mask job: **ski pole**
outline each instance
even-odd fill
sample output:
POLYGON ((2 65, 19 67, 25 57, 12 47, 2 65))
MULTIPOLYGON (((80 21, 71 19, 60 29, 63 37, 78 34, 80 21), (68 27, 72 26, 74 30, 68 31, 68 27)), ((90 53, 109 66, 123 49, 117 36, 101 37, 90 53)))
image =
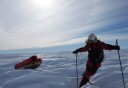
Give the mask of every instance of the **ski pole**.
POLYGON ((76 69, 77 81, 77 88, 79 88, 78 83, 78 71, 77 60, 77 53, 76 56, 76 69))
MULTIPOLYGON (((124 87, 125 88, 127 88, 125 86, 125 82, 124 77, 122 65, 120 57, 120 53, 118 49, 118 53, 120 65, 122 76, 124 87)), ((118 39, 116 39, 116 45, 118 45, 118 39)))

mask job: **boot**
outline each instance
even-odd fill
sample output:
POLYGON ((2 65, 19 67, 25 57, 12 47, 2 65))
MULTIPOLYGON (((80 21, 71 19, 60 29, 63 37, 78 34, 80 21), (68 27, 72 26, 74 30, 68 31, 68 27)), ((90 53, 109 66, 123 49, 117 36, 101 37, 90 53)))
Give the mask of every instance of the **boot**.
POLYGON ((89 80, 90 79, 84 78, 83 78, 80 83, 80 88, 86 84, 89 80))

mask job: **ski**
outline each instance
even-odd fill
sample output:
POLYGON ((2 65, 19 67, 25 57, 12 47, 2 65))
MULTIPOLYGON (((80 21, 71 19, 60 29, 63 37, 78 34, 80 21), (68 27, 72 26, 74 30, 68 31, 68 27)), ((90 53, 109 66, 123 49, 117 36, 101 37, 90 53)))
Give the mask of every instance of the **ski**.
POLYGON ((95 84, 89 81, 88 83, 91 85, 93 85, 95 84))

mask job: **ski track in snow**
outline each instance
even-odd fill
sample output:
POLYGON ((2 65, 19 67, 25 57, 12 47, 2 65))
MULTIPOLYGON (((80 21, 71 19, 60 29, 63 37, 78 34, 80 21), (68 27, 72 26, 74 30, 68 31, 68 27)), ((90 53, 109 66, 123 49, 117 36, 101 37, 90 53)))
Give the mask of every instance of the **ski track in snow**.
MULTIPOLYGON (((1 54, 0 59, 0 88, 77 88, 76 85, 76 67, 75 69, 76 62, 75 64, 76 57, 70 52, 61 52, 57 53, 44 53, 38 54, 42 57, 43 61, 43 62, 39 68, 33 70, 29 69, 25 70, 14 70, 14 65, 19 62, 29 57, 34 54, 1 54)), ((102 62, 102 66, 97 72, 90 80, 94 85, 87 84, 82 88, 123 88, 122 78, 120 68, 117 51, 111 51, 111 53, 107 51, 105 51, 105 58, 103 64, 102 62)), ((128 50, 122 50, 120 51, 123 68, 125 78, 126 86, 128 88, 128 63, 127 56, 128 50)), ((79 82, 86 67, 85 66, 87 59, 87 53, 80 53, 78 59, 78 64, 79 78, 79 82)))

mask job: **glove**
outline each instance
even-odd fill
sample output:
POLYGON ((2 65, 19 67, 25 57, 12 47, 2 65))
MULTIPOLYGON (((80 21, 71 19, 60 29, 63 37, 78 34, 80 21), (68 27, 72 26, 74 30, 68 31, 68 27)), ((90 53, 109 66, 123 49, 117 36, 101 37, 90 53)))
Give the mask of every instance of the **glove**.
POLYGON ((115 50, 120 50, 120 46, 116 45, 117 46, 113 46, 111 47, 115 50))
POLYGON ((75 49, 77 50, 73 51, 73 54, 76 54, 81 51, 79 50, 82 48, 78 48, 80 49, 75 49))
POLYGON ((116 48, 118 50, 120 50, 120 46, 117 45, 116 48))
POLYGON ((80 51, 78 49, 74 51, 73 50, 73 54, 76 54, 80 51))

